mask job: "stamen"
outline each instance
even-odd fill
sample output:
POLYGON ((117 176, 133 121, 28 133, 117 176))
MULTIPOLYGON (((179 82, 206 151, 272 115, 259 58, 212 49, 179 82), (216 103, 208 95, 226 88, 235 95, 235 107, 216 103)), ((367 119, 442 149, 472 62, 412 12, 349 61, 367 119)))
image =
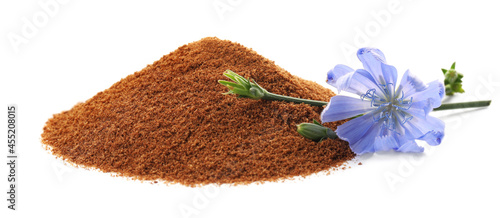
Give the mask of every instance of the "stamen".
POLYGON ((364 94, 363 94, 360 96, 363 101, 366 98, 373 100, 374 96, 375 90, 373 87, 372 89, 370 89, 364 94))
POLYGON ((413 117, 414 116, 410 116, 406 118, 405 117, 403 114, 403 119, 404 119, 402 123, 402 125, 403 125, 407 122, 411 120, 413 117))
POLYGON ((375 89, 373 88, 371 89, 370 89, 364 94, 360 95, 361 100, 369 99, 371 100, 371 104, 372 108, 374 106, 375 96, 375 89))
POLYGON ((382 122, 382 128, 387 129, 392 131, 395 130, 395 120, 394 111, 389 107, 384 107, 380 106, 383 108, 382 110, 378 115, 374 115, 373 118, 374 123, 381 122, 382 122))
POLYGON ((405 101, 404 99, 405 95, 404 97, 404 93, 402 90, 402 95, 400 99, 396 99, 399 104, 400 105, 395 105, 397 108, 406 110, 410 109, 413 101, 413 97, 411 97, 409 101, 405 101))
POLYGON ((380 85, 386 93, 389 93, 389 88, 388 87, 389 85, 393 85, 393 83, 389 83, 385 84, 380 84, 380 85))
POLYGON ((396 131, 396 125, 403 125, 414 117, 410 116, 407 116, 407 113, 403 111, 410 109, 413 102, 413 98, 405 99, 405 95, 403 91, 400 98, 396 98, 392 95, 396 92, 391 92, 389 85, 393 85, 392 82, 384 85, 380 85, 383 90, 385 99, 379 97, 375 95, 375 89, 368 90, 365 94, 361 95, 361 100, 370 99, 372 106, 376 106, 378 113, 373 116, 373 123, 381 123, 382 128, 392 131, 396 131))

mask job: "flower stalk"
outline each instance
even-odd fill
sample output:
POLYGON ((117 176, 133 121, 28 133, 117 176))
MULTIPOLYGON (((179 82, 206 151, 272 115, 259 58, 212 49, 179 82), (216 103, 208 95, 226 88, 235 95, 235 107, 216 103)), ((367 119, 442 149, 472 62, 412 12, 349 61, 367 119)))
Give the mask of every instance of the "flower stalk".
POLYGON ((293 97, 285 96, 272 93, 268 92, 266 92, 262 99, 267 100, 274 100, 290 102, 301 104, 300 103, 308 104, 314 106, 324 106, 328 104, 328 102, 314 100, 304 99, 293 97))
POLYGON ((439 107, 438 108, 434 108, 433 111, 445 110, 454 109, 472 108, 479 107, 485 107, 490 105, 491 104, 491 100, 486 100, 488 101, 474 101, 470 102, 454 103, 449 103, 443 104, 439 107))

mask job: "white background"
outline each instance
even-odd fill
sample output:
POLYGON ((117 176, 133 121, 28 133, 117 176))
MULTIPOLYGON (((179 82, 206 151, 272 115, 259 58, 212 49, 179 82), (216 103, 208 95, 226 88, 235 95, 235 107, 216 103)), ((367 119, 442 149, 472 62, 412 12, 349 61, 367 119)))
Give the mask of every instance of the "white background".
POLYGON ((60 1, 48 11, 41 6, 50 0, 31 1, 1 1, 0 6, 1 137, 0 162, 1 217, 172 217, 442 217, 499 217, 500 194, 498 124, 500 78, 498 61, 500 57, 499 5, 488 1, 418 1, 400 0, 368 1, 283 1, 279 2, 242 0, 170 1, 60 1), (393 153, 366 155, 358 158, 364 165, 351 164, 353 168, 338 171, 330 175, 315 175, 298 180, 247 186, 191 188, 176 185, 150 184, 113 177, 107 174, 65 166, 42 148, 39 138, 44 124, 54 113, 61 112, 107 88, 120 79, 139 70, 180 46, 211 35, 237 42, 253 49, 293 74, 325 85, 326 72, 340 62, 356 68, 362 67, 353 53, 356 48, 367 46, 380 48, 385 54, 389 63, 397 67, 401 75, 408 68, 426 82, 443 79, 440 68, 446 68, 457 60, 457 69, 465 74, 464 88, 467 93, 445 100, 452 102, 493 99, 493 103, 488 109, 438 112, 432 113, 447 122, 446 136, 442 144, 419 155, 393 153), (11 103, 17 104, 19 133, 18 203, 16 212, 7 211, 6 106, 11 103), (37 31, 23 32, 27 25, 34 25, 37 31), (194 213, 183 215, 182 210, 194 213), (17 44, 10 41, 17 36, 17 44))

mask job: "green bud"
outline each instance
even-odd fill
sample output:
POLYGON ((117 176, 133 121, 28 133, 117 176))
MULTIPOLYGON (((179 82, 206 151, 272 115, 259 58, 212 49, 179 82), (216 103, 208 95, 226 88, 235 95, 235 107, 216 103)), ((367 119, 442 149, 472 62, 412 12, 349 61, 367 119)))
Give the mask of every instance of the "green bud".
POLYGON ((444 82, 445 87, 446 91, 446 95, 452 95, 455 93, 463 93, 464 91, 462 87, 462 82, 463 74, 460 73, 455 70, 455 64, 454 62, 450 68, 451 69, 445 70, 447 69, 442 69, 443 72, 445 77, 444 82))
POLYGON ((263 98, 267 92, 267 91, 258 85, 255 81, 251 81, 237 74, 230 70, 227 70, 223 75, 227 77, 233 81, 233 82, 222 80, 217 81, 229 89, 229 91, 223 94, 236 94, 240 97, 255 99, 257 100, 263 98))
POLYGON ((331 138, 333 139, 338 138, 336 134, 332 129, 325 127, 320 124, 315 120, 314 119, 314 123, 302 123, 298 125, 297 126, 297 132, 306 138, 310 139, 317 142, 321 142, 323 140, 327 138, 331 138))

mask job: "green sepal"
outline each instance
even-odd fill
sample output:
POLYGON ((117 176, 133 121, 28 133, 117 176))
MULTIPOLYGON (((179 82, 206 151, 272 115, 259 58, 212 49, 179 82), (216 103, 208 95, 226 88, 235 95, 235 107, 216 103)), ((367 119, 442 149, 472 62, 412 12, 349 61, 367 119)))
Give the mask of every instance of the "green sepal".
POLYGON ((217 81, 223 85, 227 87, 229 91, 222 94, 235 94, 239 97, 255 99, 259 99, 263 98, 267 91, 261 87, 254 81, 251 82, 247 79, 237 74, 230 70, 226 70, 226 72, 222 74, 233 81, 233 82, 222 80, 217 81))

